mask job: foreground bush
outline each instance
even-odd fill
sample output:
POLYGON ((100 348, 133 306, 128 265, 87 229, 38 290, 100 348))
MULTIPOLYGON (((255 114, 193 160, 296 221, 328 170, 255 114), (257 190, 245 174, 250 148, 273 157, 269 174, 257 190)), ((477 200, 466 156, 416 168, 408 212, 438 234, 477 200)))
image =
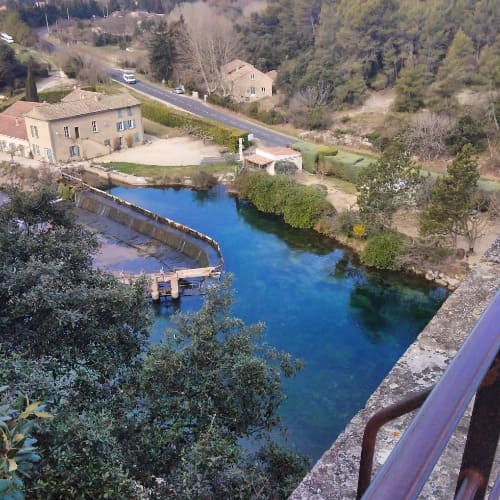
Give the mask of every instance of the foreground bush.
POLYGON ((237 179, 236 184, 240 197, 250 200, 260 211, 282 216, 285 222, 295 228, 313 228, 320 218, 334 210, 319 191, 313 187, 300 185, 285 177, 274 177, 264 172, 248 172, 237 179))
POLYGON ((402 254, 404 248, 401 234, 391 231, 385 231, 371 236, 367 241, 366 246, 361 255, 361 262, 365 265, 379 269, 394 270, 398 270, 402 268, 397 258, 402 254))

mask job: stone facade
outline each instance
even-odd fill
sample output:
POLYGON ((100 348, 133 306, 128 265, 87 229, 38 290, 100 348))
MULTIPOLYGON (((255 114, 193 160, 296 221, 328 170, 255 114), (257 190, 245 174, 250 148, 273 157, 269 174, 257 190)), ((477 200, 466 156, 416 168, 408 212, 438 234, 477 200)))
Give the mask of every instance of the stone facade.
POLYGON ((255 154, 245 157, 245 167, 250 168, 265 169, 270 175, 275 175, 275 165, 277 161, 284 160, 289 161, 295 164, 298 170, 302 170, 302 157, 301 153, 290 148, 276 147, 269 147, 267 148, 261 147, 256 149, 255 154))
POLYGON ((236 102, 253 101, 272 96, 273 88, 273 81, 275 78, 275 72, 264 73, 260 71, 252 65, 239 59, 235 59, 221 68, 226 87, 226 91, 236 102))
POLYGON ((46 105, 33 109, 25 115, 26 129, 33 158, 51 163, 85 159, 89 159, 107 154, 114 150, 144 143, 144 134, 139 100, 125 94, 107 95, 79 90, 75 90, 59 103, 46 105))

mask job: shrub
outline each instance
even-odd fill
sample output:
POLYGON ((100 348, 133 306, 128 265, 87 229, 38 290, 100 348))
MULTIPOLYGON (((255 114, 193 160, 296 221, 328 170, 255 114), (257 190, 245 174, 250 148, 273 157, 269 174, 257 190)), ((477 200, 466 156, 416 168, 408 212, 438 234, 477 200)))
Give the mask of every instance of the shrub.
POLYGON ((352 229, 352 233, 354 237, 358 239, 362 239, 366 237, 367 233, 367 229, 365 225, 360 223, 358 223, 353 225, 352 229))
POLYGON ((385 231, 372 235, 368 240, 365 248, 361 254, 361 262, 365 265, 380 269, 395 270, 399 270, 401 266, 397 258, 402 254, 403 246, 402 236, 394 231, 385 231))
POLYGON ((133 147, 133 143, 134 143, 133 139, 133 135, 130 133, 125 136, 125 141, 128 148, 129 148, 133 147))
POLYGON ((219 96, 214 94, 210 94, 207 98, 208 102, 224 107, 233 111, 239 111, 239 107, 238 103, 233 100, 230 96, 219 96))
POLYGON ((318 221, 325 215, 332 212, 333 208, 328 204, 321 193, 313 187, 300 185, 285 177, 273 177, 264 172, 248 172, 238 178, 235 184, 241 198, 249 199, 255 205, 258 210, 283 216, 284 221, 293 227, 300 228, 313 228, 318 221))
POLYGON ((289 160, 280 160, 275 163, 274 169, 276 174, 283 175, 293 175, 297 172, 298 168, 296 164, 293 162, 289 160))
POLYGON ((72 92, 72 89, 64 89, 60 90, 55 90, 40 92, 38 93, 39 101, 42 102, 46 102, 52 104, 60 102, 65 96, 72 92))
POLYGON ((209 189, 213 187, 217 184, 217 180, 215 176, 204 171, 198 171, 192 178, 192 184, 195 189, 209 189))
POLYGON ((478 151, 483 149, 483 140, 487 137, 481 123, 467 114, 459 119, 455 127, 450 131, 445 140, 446 144, 450 147, 452 154, 458 154, 462 149, 465 144, 472 144, 478 151))
POLYGON ((142 103, 142 113, 143 117, 166 126, 176 128, 183 128, 191 134, 204 139, 210 138, 217 144, 227 147, 233 152, 238 152, 239 140, 242 137, 244 147, 248 147, 248 133, 238 129, 224 126, 217 123, 170 109, 166 106, 160 104, 147 101, 142 103))
POLYGON ((346 210, 338 215, 336 222, 337 230, 342 234, 349 237, 353 237, 353 229, 355 225, 360 225, 359 213, 350 210, 346 210))

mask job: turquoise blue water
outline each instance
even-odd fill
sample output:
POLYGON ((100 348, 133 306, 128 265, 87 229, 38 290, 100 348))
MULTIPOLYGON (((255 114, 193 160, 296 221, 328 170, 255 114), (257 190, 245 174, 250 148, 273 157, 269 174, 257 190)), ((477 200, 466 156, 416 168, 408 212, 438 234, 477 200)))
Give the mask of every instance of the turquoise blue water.
MULTIPOLYGON (((281 411, 288 443, 316 460, 328 448, 355 413, 359 410, 393 365, 435 313, 448 294, 445 290, 400 275, 374 272, 362 267, 353 255, 330 240, 309 231, 295 230, 282 223, 280 219, 257 212, 250 204, 242 203, 227 195, 223 187, 219 186, 207 192, 197 192, 184 189, 128 188, 112 188, 113 194, 199 230, 213 237, 220 243, 226 263, 225 270, 234 274, 235 302, 234 313, 249 323, 263 320, 266 324, 266 342, 304 360, 306 366, 295 378, 284 382, 287 399, 281 411)), ((159 341, 173 309, 190 310, 199 308, 202 298, 184 296, 175 307, 169 301, 156 307, 157 318, 152 338, 159 341)))

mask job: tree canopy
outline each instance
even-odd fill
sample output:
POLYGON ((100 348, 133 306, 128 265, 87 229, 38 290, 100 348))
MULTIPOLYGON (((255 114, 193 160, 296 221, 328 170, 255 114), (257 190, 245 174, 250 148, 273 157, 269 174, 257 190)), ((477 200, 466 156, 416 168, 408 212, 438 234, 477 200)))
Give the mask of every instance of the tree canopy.
POLYGON ((98 246, 94 236, 76 224, 64 202, 55 202, 57 193, 47 186, 30 193, 10 190, 10 202, 0 207, 0 340, 0 387, 9 386, 2 398, 3 409, 16 421, 23 409, 18 403, 21 397, 45 403, 53 418, 31 428, 41 459, 26 463, 31 476, 24 478, 24 490, 30 498, 143 498, 145 490, 153 498, 286 498, 305 472, 306 459, 275 444, 270 437, 280 422, 276 412, 282 400, 281 377, 294 375, 300 363, 262 343, 263 324, 249 325, 230 315, 232 299, 229 279, 209 291, 199 312, 178 315, 162 343, 149 345, 150 310, 144 295, 144 282, 133 286, 122 285, 111 275, 92 268, 92 255, 98 246), (254 443, 244 448, 241 442, 254 443))

